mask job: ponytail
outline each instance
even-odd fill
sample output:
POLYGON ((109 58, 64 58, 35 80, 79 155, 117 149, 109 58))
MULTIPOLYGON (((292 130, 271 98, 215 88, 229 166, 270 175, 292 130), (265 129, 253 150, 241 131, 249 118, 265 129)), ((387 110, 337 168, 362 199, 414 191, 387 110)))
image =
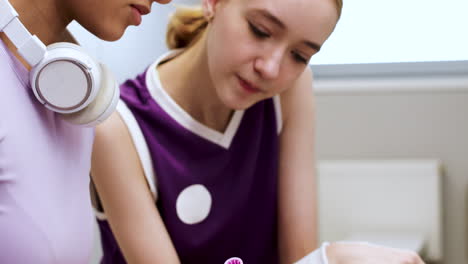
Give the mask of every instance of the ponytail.
POLYGON ((178 7, 175 12, 171 17, 167 28, 166 39, 166 43, 169 49, 185 48, 193 44, 205 29, 207 27, 208 23, 204 15, 201 7, 178 7))

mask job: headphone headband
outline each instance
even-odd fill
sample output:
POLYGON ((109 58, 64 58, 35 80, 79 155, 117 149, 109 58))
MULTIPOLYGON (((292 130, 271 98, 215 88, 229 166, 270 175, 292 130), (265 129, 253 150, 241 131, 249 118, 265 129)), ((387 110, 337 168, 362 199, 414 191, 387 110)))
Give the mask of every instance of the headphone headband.
POLYGON ((31 35, 18 18, 18 14, 12 5, 6 0, 0 0, 0 28, 7 36, 11 40, 18 50, 18 53, 27 61, 30 66, 35 66, 44 56, 46 52, 46 47, 35 35, 31 35))
POLYGON ((3 32, 3 28, 4 28, 10 23, 13 18, 18 16, 18 14, 16 11, 7 0, 0 0, 0 28, 3 32))

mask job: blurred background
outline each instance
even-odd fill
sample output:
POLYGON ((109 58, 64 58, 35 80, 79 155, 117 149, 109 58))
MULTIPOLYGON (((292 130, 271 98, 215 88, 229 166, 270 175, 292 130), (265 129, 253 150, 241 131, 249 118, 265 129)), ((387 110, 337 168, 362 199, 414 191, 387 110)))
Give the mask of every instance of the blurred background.
MULTIPOLYGON (((322 51, 310 61, 315 75, 314 87, 317 104, 317 127, 316 144, 319 183, 320 229, 321 240, 364 239, 418 250, 434 263, 453 264, 468 263, 468 232, 466 227, 468 211, 468 33, 468 0, 357 0, 344 1, 343 14, 334 34, 325 44, 322 51), (329 231, 332 224, 338 232, 329 231), (351 199, 336 199, 344 196, 351 199)), ((78 40, 94 57, 108 65, 120 83, 141 72, 167 49, 165 45, 165 31, 168 18, 178 4, 199 4, 198 0, 174 0, 171 4, 162 6, 154 4, 150 15, 144 16, 141 26, 129 28, 121 40, 114 42, 100 41, 74 22, 69 27, 78 40)), ((96 263, 100 253, 98 239, 92 263, 96 263)))

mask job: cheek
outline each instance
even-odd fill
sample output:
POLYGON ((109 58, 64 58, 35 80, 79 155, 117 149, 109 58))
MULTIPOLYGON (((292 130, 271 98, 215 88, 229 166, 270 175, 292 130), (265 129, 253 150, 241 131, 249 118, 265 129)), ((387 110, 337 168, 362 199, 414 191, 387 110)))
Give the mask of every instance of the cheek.
POLYGON ((221 26, 219 27, 214 27, 209 33, 207 45, 208 57, 208 65, 211 77, 215 84, 223 79, 232 77, 236 73, 238 73, 239 69, 242 65, 242 55, 243 49, 237 44, 240 40, 235 34, 230 32, 230 26, 221 26))
POLYGON ((211 46, 208 46, 208 50, 212 51, 220 60, 222 62, 220 66, 229 64, 232 65, 238 65, 246 63, 248 59, 248 53, 252 51, 252 47, 251 38, 244 24, 244 21, 234 15, 223 13, 219 15, 219 20, 214 22, 210 33, 211 37, 210 42, 211 46))

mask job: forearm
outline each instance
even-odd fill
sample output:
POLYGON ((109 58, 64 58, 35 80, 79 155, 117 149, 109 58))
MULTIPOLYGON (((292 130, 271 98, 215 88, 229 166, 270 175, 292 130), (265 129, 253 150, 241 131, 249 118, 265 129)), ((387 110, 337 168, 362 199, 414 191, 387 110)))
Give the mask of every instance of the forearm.
POLYGON ((311 226, 302 229, 300 228, 290 228, 287 230, 281 231, 280 229, 278 248, 279 246, 279 259, 281 264, 289 264, 293 263, 314 250, 318 248, 317 237, 315 225, 311 224, 311 226), (286 234, 284 233, 290 231, 286 234))
MULTIPOLYGON (((290 182, 284 181, 281 183, 289 188, 280 188, 279 214, 278 223, 279 228, 278 233, 278 240, 280 264, 291 264, 319 247, 317 239, 318 235, 317 210, 314 188, 314 184, 311 176, 297 177, 310 179, 299 181, 304 184, 296 184, 296 182, 290 182)), ((305 175, 298 172, 294 175, 300 176, 305 175)))

